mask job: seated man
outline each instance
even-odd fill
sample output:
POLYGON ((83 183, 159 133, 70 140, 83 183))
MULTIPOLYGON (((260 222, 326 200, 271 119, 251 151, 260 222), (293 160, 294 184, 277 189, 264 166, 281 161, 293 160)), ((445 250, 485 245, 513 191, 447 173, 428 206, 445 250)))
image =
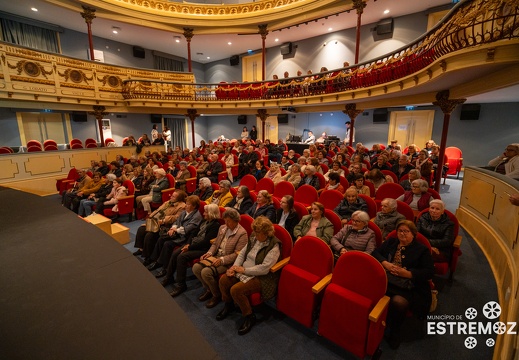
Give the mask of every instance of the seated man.
POLYGON ((358 197, 357 191, 354 187, 350 187, 345 191, 344 197, 334 210, 334 212, 338 214, 341 219, 342 224, 345 225, 350 219, 353 213, 358 210, 361 210, 368 213, 368 207, 366 203, 363 199, 358 197))
POLYGON ((308 138, 303 142, 306 144, 314 144, 316 139, 315 136, 312 131, 309 131, 308 134, 308 138))
POLYGON ((402 154, 399 159, 398 164, 393 166, 390 170, 397 175, 399 181, 405 174, 409 173, 410 170, 414 169, 414 166, 409 163, 409 158, 406 154, 402 154))
POLYGON ((77 192, 86 185, 93 180, 86 174, 86 169, 78 170, 78 177, 75 182, 72 188, 63 193, 62 198, 62 202, 63 206, 70 209, 72 201, 77 195, 77 192))
POLYGON ((217 154, 213 154, 209 157, 210 161, 209 165, 207 168, 204 174, 205 177, 209 178, 212 183, 217 183, 218 179, 218 174, 223 171, 223 167, 221 163, 218 160, 218 156, 217 154))

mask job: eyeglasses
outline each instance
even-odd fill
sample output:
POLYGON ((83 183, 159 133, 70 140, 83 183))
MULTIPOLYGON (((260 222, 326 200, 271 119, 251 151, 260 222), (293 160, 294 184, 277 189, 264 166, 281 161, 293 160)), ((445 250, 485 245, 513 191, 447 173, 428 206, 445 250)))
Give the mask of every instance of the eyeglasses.
POLYGON ((410 187, 414 188, 418 188, 421 186, 413 185, 410 187))
POLYGON ((362 221, 357 219, 352 219, 351 221, 354 223, 359 224, 357 223, 362 223, 362 221))
POLYGON ((409 230, 399 230, 396 232, 403 234, 408 234, 412 232, 409 230))
POLYGON ((515 151, 513 152, 517 151, 514 149, 506 148, 505 151, 515 151))

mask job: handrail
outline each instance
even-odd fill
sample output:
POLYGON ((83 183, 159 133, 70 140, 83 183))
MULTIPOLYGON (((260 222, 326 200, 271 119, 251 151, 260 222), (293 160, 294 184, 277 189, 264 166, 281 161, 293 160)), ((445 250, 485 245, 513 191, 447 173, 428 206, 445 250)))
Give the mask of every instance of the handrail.
POLYGON ((125 99, 147 99, 209 101, 246 101, 262 99, 292 98, 342 92, 384 84, 399 80, 425 68, 435 61, 448 54, 467 48, 498 41, 519 38, 519 6, 503 0, 467 0, 457 4, 434 28, 411 43, 390 53, 362 63, 347 67, 305 76, 255 82, 238 82, 213 84, 209 83, 189 84, 177 82, 143 80, 138 79, 124 80, 122 94, 125 99))

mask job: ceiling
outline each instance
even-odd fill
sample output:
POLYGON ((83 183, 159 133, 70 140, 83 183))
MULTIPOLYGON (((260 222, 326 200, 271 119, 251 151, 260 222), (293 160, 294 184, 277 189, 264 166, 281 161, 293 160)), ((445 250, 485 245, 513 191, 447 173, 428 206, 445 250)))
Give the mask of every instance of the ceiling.
MULTIPOLYGON (((119 42, 172 54, 187 59, 187 50, 186 41, 183 34, 159 30, 104 18, 102 14, 98 13, 92 24, 93 35, 119 42), (120 28, 118 34, 112 33, 113 27, 120 28)), ((60 26, 64 28, 86 33, 87 26, 79 13, 54 4, 55 3, 77 7, 82 3, 74 0, 20 0, 16 1, 3 2, 2 11, 60 26), (37 12, 30 10, 36 8, 37 12)), ((261 48, 261 35, 214 34, 210 35, 197 35, 196 28, 191 43, 191 52, 193 61, 207 63, 228 58, 233 55, 246 53, 249 49, 256 50, 261 48)), ((305 23, 275 31, 270 31, 266 39, 266 48, 273 47, 286 42, 292 42, 355 27, 357 20, 357 15, 355 11, 351 11, 305 23)), ((451 4, 450 0, 380 0, 376 1, 368 0, 362 18, 362 24, 375 23, 384 18, 391 17, 397 17, 451 4), (389 13, 383 14, 386 9, 389 13)), ((469 98, 467 102, 508 102, 519 101, 519 85, 501 90, 476 96, 469 98)), ((139 18, 131 21, 138 22, 139 18)))

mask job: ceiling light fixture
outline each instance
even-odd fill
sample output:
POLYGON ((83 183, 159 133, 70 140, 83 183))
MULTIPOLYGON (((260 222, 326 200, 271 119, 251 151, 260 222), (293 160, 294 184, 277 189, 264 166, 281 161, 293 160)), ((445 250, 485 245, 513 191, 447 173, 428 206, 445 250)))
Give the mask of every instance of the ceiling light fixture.
POLYGON ((332 31, 334 29, 330 27, 329 29, 328 27, 328 31, 332 31))
POLYGON ((174 36, 175 41, 176 43, 180 43, 181 37, 179 36, 174 36))
POLYGON ((273 41, 278 42, 280 40, 277 38, 273 41))
POLYGON ((31 10, 35 12, 38 12, 38 9, 34 7, 32 7, 31 10))
POLYGON ((121 28, 120 27, 112 26, 112 33, 114 34, 118 34, 121 30, 121 28))
POLYGON ((228 42, 228 45, 232 45, 232 42, 228 42))
POLYGON ((382 13, 387 14, 390 12, 388 9, 387 9, 382 13))

